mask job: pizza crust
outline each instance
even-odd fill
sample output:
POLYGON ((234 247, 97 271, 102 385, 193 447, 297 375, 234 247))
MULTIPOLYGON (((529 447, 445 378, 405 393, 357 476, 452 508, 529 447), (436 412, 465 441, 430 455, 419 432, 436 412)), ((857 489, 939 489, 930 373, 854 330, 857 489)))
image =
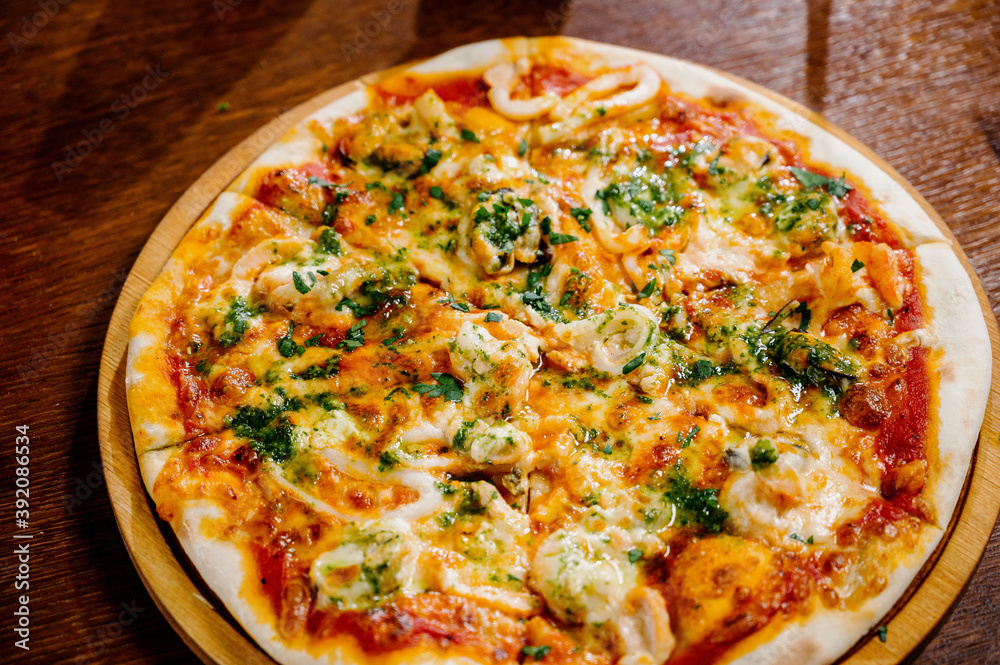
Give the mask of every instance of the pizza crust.
POLYGON ((951 246, 944 243, 928 243, 917 247, 916 252, 921 268, 921 283, 926 290, 926 300, 930 313, 929 331, 934 344, 942 352, 937 399, 937 472, 929 489, 937 512, 937 524, 942 530, 947 528, 962 491, 982 425, 991 384, 992 362, 991 345, 979 302, 968 275, 951 246))
MULTIPOLYGON (((496 40, 460 47, 412 67, 417 74, 477 70, 511 57, 511 53, 536 53, 543 49, 573 49, 600 66, 642 62, 656 69, 673 91, 694 97, 717 96, 737 97, 774 114, 776 129, 787 129, 807 138, 811 159, 827 164, 833 173, 842 169, 868 188, 890 219, 898 222, 921 261, 921 279, 934 320, 929 331, 942 353, 938 428, 940 458, 932 492, 938 511, 937 529, 927 531, 919 549, 890 574, 887 588, 853 612, 819 609, 800 622, 785 627, 765 643, 753 644, 767 635, 761 633, 730 656, 741 665, 794 662, 798 665, 822 665, 834 661, 868 632, 902 596, 939 543, 960 496, 977 439, 990 386, 991 361, 989 340, 972 284, 946 238, 917 200, 879 165, 832 134, 793 112, 754 86, 743 87, 728 76, 708 68, 655 54, 571 38, 496 40)), ((188 240, 200 226, 222 224, 238 209, 252 200, 244 195, 255 191, 262 176, 270 171, 322 159, 323 145, 308 128, 310 122, 327 123, 365 108, 368 94, 359 88, 311 115, 255 160, 202 217, 145 296, 132 323, 127 374, 128 401, 143 480, 151 495, 156 478, 172 452, 168 447, 183 440, 183 427, 177 418, 174 391, 157 350, 167 337, 161 321, 170 301, 179 294, 184 252, 196 250, 188 240)), ((243 594, 252 561, 235 546, 204 534, 203 521, 219 515, 220 509, 203 501, 183 504, 173 525, 183 548, 205 581, 254 640, 277 661, 292 664, 368 662, 357 650, 337 649, 325 655, 315 655, 282 645, 272 626, 260 620, 243 594)), ((380 663, 474 663, 465 657, 443 657, 425 650, 415 649, 393 654, 380 663)))
POLYGON ((184 288, 184 276, 191 259, 202 254, 206 248, 202 237, 222 233, 241 210, 256 203, 250 197, 223 192, 185 236, 162 271, 143 296, 130 323, 125 383, 131 425, 137 454, 168 447, 184 441, 186 435, 169 366, 163 353, 169 337, 173 309, 184 288))
POLYGON ((206 583, 246 632, 275 660, 285 665, 353 665, 376 662, 380 665, 477 665, 477 661, 463 656, 445 656, 421 647, 414 647, 375 658, 367 656, 346 638, 340 646, 332 646, 325 653, 317 655, 303 650, 291 648, 281 642, 273 626, 261 620, 246 597, 248 574, 254 565, 249 556, 234 545, 220 539, 207 536, 205 532, 206 523, 224 516, 224 510, 210 501, 187 501, 180 508, 171 525, 186 554, 206 583))
POLYGON ((323 143, 309 128, 311 123, 330 124, 335 119, 362 111, 367 105, 370 99, 366 90, 359 82, 348 87, 357 89, 318 110, 296 125, 269 147, 259 156, 227 187, 226 191, 249 194, 256 192, 264 176, 276 169, 289 168, 312 162, 322 161, 324 153, 323 143))

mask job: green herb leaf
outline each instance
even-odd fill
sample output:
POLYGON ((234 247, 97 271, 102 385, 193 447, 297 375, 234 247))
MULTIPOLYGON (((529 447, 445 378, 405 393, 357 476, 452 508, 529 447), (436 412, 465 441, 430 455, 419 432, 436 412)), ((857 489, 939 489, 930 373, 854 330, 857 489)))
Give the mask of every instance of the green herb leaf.
POLYGON ((370 226, 376 222, 376 215, 372 214, 373 215, 368 215, 365 219, 365 224, 370 226))
POLYGON ((570 211, 571 214, 585 231, 589 233, 592 229, 589 220, 592 214, 592 210, 588 208, 571 208, 570 211))
POLYGON ((795 308, 794 312, 800 314, 800 322, 798 328, 801 331, 807 331, 808 329, 811 318, 811 312, 806 302, 802 302, 795 308))
POLYGON ((503 315, 498 312, 488 312, 485 318, 485 322, 491 323, 492 322, 499 322, 503 320, 503 315))
POLYGON ((315 176, 310 176, 306 179, 309 184, 320 185, 321 187, 330 188, 339 186, 334 183, 315 176))
POLYGON ((533 657, 535 661, 539 661, 550 652, 551 647, 547 645, 540 645, 536 646, 523 646, 521 652, 526 657, 533 657))
POLYGON ((331 228, 324 228, 321 232, 319 238, 319 243, 321 251, 338 256, 343 256, 343 251, 339 237, 335 229, 331 228))
POLYGON ((579 239, 575 236, 566 234, 550 233, 548 237, 551 245, 557 245, 564 244, 577 241, 579 239))
POLYGON ((349 328, 343 340, 337 343, 336 348, 345 348, 349 350, 353 350, 364 345, 365 341, 365 334, 363 328, 367 324, 367 320, 360 320, 349 328))
POLYGON ((636 297, 640 300, 652 296, 658 285, 655 277, 647 282, 641 291, 639 291, 636 297))
POLYGON ((818 189, 824 186, 833 197, 841 198, 854 188, 846 182, 846 175, 844 174, 838 179, 829 178, 812 172, 794 167, 790 167, 790 170, 803 187, 810 189, 818 189))
POLYGON ((418 383, 414 385, 414 389, 419 393, 431 397, 443 396, 447 401, 462 402, 463 392, 461 385, 454 377, 449 374, 443 373, 431 373, 431 377, 438 381, 438 385, 418 383))
POLYGON ((285 335, 280 338, 277 343, 278 351, 282 357, 289 358, 296 354, 297 345, 292 337, 294 330, 294 323, 290 321, 289 323, 289 327, 285 335))
POLYGON ((444 198, 444 194, 442 188, 438 186, 432 186, 429 190, 429 194, 432 198, 440 200, 444 198))
POLYGON ((757 441, 750 449, 750 456, 753 470, 758 471, 771 465, 777 461, 779 454, 770 439, 762 438, 757 441))
POLYGON ((696 425, 686 433, 678 432, 677 441, 680 445, 681 448, 685 448, 689 447, 693 439, 700 431, 700 427, 696 425))
POLYGON ((671 266, 675 265, 677 259, 676 252, 672 249, 660 249, 659 253, 666 258, 668 262, 671 266))
POLYGON ((399 210, 403 210, 405 203, 404 198, 402 193, 396 192, 390 202, 388 207, 388 211, 390 215, 399 210))
POLYGON ((719 160, 722 155, 722 151, 721 149, 712 160, 709 165, 708 172, 711 175, 719 175, 725 172, 725 168, 720 168, 718 165, 719 160))
POLYGON ((645 361, 646 352, 642 352, 637 356, 624 365, 622 369, 622 374, 624 375, 628 374, 636 369, 642 365, 645 361))
POLYGON ((523 157, 527 152, 529 147, 527 141, 522 138, 519 144, 517 153, 519 157, 523 157))
POLYGON ((855 259, 851 265, 851 270, 853 274, 865 267, 864 263, 857 259, 855 259))
POLYGON ((468 304, 455 301, 452 295, 448 294, 446 298, 438 301, 438 304, 445 304, 450 306, 451 308, 464 313, 467 313, 471 310, 468 304))
POLYGON ((422 162, 420 173, 426 173, 438 164, 442 155, 441 151, 430 147, 426 152, 422 162))
POLYGON ((470 142, 479 143, 480 141, 474 132, 467 128, 463 128, 460 133, 463 140, 470 141, 470 142))
POLYGON ((729 513, 718 505, 718 489, 701 489, 694 487, 683 466, 679 463, 674 466, 669 478, 669 489, 663 494, 663 501, 673 504, 678 510, 678 521, 683 526, 692 522, 696 523, 713 533, 719 533, 723 524, 729 513))
POLYGON ((311 286, 307 284, 298 271, 294 271, 292 276, 293 278, 293 284, 296 290, 301 294, 305 294, 311 291, 311 286))
POLYGON ((693 366, 693 371, 696 378, 702 380, 709 378, 713 375, 713 368, 711 362, 707 360, 702 359, 695 362, 693 366))
POLYGON ((643 556, 642 550, 636 548, 628 551, 627 554, 629 562, 634 564, 640 560, 643 556))
POLYGON ((877 628, 877 634, 881 642, 884 643, 887 641, 887 634, 888 628, 885 624, 877 628))

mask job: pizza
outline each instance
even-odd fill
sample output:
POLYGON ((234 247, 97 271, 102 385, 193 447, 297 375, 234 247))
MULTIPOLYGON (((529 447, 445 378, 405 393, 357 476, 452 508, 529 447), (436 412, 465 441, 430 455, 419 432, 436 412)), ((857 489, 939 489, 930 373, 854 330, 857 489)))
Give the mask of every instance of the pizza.
POLYGON ((868 157, 747 83, 671 58, 578 40, 540 37, 474 44, 356 86, 304 120, 251 164, 195 223, 145 295, 131 321, 126 393, 139 466, 150 497, 208 587, 260 647, 281 663, 732 663, 831 663, 882 621, 945 534, 970 466, 990 384, 989 340, 974 290, 952 247, 918 203, 868 157))

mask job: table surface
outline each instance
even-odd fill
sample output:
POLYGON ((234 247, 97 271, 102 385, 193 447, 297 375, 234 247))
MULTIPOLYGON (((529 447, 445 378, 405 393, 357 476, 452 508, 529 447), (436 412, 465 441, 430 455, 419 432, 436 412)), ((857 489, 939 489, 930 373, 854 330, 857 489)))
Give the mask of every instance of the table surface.
MULTIPOLYGON (((0 506, 3 616, 14 608, 14 427, 27 424, 31 438, 30 558, 31 651, 14 648, 10 618, 3 619, 0 661, 21 663, 192 663, 196 660, 158 612, 133 568, 118 532, 101 475, 95 416, 97 372, 104 335, 122 282, 146 240, 172 203, 225 152, 282 112, 339 83, 382 68, 490 37, 559 33, 626 45, 705 63, 751 80, 818 110, 885 158, 929 200, 956 234, 1000 312, 1000 203, 1000 3, 970 0, 886 2, 778 1, 631 2, 492 0, 453 3, 399 0, 222 0, 139 2, 128 0, 17 0, 0 7, 0 133, 0 264, 6 296, 0 317, 0 366, 4 395, 0 407, 0 506)), ((1000 530, 995 530, 981 565, 945 623, 912 661, 919 664, 1000 662, 1000 530)))

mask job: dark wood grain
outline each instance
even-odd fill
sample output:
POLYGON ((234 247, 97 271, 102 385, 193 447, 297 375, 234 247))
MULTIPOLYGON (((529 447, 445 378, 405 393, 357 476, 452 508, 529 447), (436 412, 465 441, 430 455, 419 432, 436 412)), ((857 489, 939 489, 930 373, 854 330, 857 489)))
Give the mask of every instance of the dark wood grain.
MULTIPOLYGON (((0 267, 5 291, 0 319, 0 372, 4 380, 0 411, 0 560, 1 663, 196 663, 149 599, 122 545, 98 468, 95 408, 97 370, 104 333, 123 278, 159 219, 187 187, 227 150, 278 114, 328 88, 371 71, 471 41, 507 35, 561 33, 641 48, 698 61, 738 74, 815 108, 878 152, 916 186, 951 226, 981 277, 996 312, 1000 310, 1000 8, 996 2, 720 2, 467 2, 215 0, 147 3, 119 0, 7 1, 0 10, 0 267), (31 651, 15 649, 8 608, 13 608, 13 444, 16 424, 29 424, 32 441, 31 651), (32 32, 23 19, 43 25, 32 32)), ((984 560, 949 618, 914 663, 1000 663, 1000 532, 995 531, 984 560)))

